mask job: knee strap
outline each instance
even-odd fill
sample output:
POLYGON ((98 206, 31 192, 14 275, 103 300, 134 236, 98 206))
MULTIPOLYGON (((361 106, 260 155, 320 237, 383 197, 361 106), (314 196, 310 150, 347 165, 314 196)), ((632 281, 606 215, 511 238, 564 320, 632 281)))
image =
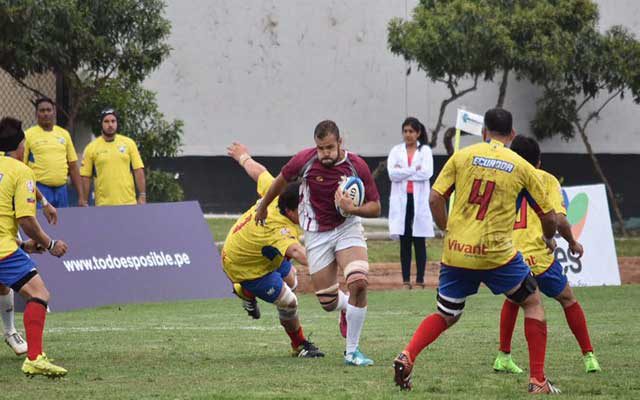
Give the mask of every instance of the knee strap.
POLYGON ((437 295, 437 307, 440 312, 446 315, 454 317, 458 316, 462 314, 465 306, 466 298, 458 299, 453 298, 442 295, 439 292, 437 295))
POLYGON ((531 273, 521 282, 519 287, 511 294, 506 296, 510 299, 516 303, 520 304, 526 300, 532 293, 534 293, 538 286, 537 282, 531 273))
POLYGON ((337 307, 338 303, 338 298, 339 284, 337 283, 332 286, 328 288, 317 291, 315 293, 321 305, 325 310, 329 311, 333 311, 337 307))
POLYGON ((274 303, 278 309, 280 320, 291 320, 297 318, 297 298, 290 288, 285 284, 282 288, 282 292, 278 299, 274 303))
POLYGON ((369 263, 364 260, 356 260, 349 263, 344 269, 344 275, 346 280, 347 286, 354 282, 362 280, 368 282, 369 263))

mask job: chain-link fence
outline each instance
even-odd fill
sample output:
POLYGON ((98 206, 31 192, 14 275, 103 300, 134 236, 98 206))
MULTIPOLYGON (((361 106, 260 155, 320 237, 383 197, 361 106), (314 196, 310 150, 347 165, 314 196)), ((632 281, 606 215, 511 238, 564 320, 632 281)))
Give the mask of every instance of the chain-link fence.
MULTIPOLYGON (((15 81, 6 71, 0 68, 0 117, 10 116, 22 120, 24 129, 36 124, 35 111, 33 103, 39 96, 29 89, 15 81)), ((38 91, 44 95, 54 100, 57 98, 57 80, 54 73, 47 73, 27 77, 24 81, 25 85, 38 91)))

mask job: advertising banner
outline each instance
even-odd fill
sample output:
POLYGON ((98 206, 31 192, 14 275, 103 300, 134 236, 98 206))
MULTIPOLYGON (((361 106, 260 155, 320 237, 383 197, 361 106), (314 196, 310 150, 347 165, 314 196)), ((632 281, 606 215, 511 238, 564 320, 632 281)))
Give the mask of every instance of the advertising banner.
POLYGON ((558 246, 555 251, 556 258, 562 264, 571 286, 617 285, 621 284, 607 198, 604 184, 568 187, 563 187, 563 194, 569 222, 572 226, 573 237, 584 246, 585 252, 582 258, 578 259, 568 251, 568 244, 560 236, 556 235, 558 246))
POLYGON ((52 238, 64 240, 70 248, 63 258, 54 257, 46 253, 32 256, 51 294, 50 308, 53 312, 118 303, 133 303, 193 299, 217 298, 232 296, 230 283, 222 271, 220 257, 209 229, 197 202, 151 204, 143 206, 99 207, 59 209, 59 221, 57 226, 48 225, 40 212, 38 218, 41 225, 52 238))

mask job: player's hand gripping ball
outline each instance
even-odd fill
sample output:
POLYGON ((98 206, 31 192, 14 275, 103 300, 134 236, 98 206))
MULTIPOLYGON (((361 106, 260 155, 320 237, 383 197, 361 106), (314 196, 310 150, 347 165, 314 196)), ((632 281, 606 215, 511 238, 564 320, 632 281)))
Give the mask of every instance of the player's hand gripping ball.
MULTIPOLYGON (((339 190, 350 199, 352 200, 355 207, 359 207, 363 205, 364 201, 365 193, 364 185, 361 179, 355 176, 350 176, 343 179, 339 186, 339 190)), ((337 210, 343 217, 347 217, 350 215, 343 211, 337 203, 336 206, 337 210)))

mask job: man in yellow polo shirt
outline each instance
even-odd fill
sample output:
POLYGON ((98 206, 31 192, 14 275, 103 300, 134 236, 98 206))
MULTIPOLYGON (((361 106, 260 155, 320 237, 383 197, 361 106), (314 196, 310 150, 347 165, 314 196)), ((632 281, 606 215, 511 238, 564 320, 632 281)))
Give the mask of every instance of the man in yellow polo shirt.
POLYGON ((106 109, 101 112, 100 118, 102 130, 102 135, 91 142, 84 151, 81 169, 83 184, 84 201, 87 201, 91 183, 91 178, 95 177, 95 205, 100 206, 133 205, 146 203, 144 166, 136 144, 132 139, 117 133, 118 127, 117 115, 114 109, 106 109), (136 198, 136 185, 138 190, 137 201, 136 198))
MULTIPOLYGON (((35 173, 38 188, 41 192, 54 207, 68 207, 67 177, 69 174, 78 194, 78 199, 84 199, 76 152, 68 131, 55 124, 56 114, 56 109, 52 100, 48 98, 41 98, 35 101, 37 125, 30 128, 25 132, 26 139, 23 160, 35 173)), ((87 206, 80 201, 79 206, 87 206)))

